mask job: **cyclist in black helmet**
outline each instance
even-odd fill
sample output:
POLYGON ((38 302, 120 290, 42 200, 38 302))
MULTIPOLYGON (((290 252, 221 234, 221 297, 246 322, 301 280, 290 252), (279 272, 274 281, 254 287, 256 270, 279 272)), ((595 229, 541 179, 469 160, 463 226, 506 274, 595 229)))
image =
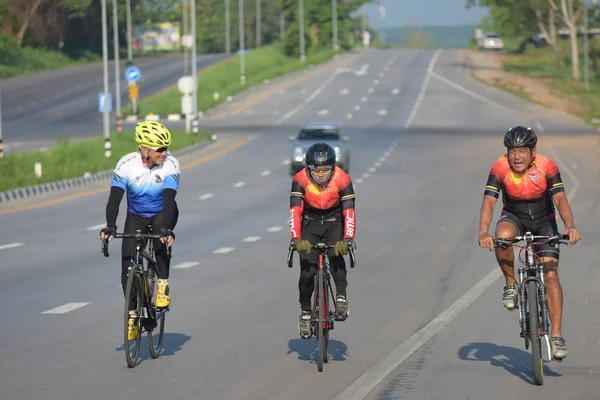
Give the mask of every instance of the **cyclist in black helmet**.
MULTIPOLYGON (((495 230, 495 238, 505 238, 523 235, 526 231, 530 231, 535 235, 558 235, 558 230, 555 217, 555 205, 566 228, 563 234, 568 234, 572 245, 581 239, 581 233, 575 226, 573 214, 566 195, 559 169, 553 161, 537 153, 537 134, 529 127, 517 126, 508 130, 504 137, 504 145, 507 149, 507 153, 499 158, 491 168, 485 190, 480 215, 480 225, 478 239, 479 245, 484 248, 494 249, 493 237, 488 234, 494 207, 501 191, 503 192, 503 209, 495 230)), ((548 305, 551 322, 551 337, 552 357, 561 360, 567 356, 566 344, 561 331, 562 309, 562 289, 558 274, 559 246, 544 245, 535 247, 545 268, 545 281, 548 297, 548 305)), ((514 270, 514 250, 510 247, 505 250, 496 248, 496 257, 506 281, 503 294, 503 305, 509 310, 514 310, 517 306, 517 287, 514 270)))
POLYGON ((301 271, 299 281, 299 300, 301 307, 299 326, 299 334, 305 339, 311 338, 311 298, 314 288, 314 279, 317 269, 317 260, 315 252, 311 252, 311 245, 323 242, 335 246, 335 250, 330 252, 331 270, 336 288, 336 319, 345 320, 349 314, 346 293, 347 282, 344 255, 348 254, 348 249, 355 246, 354 241, 356 225, 355 208, 355 196, 352 182, 348 174, 336 166, 336 157, 334 149, 325 143, 316 143, 309 148, 305 157, 305 167, 293 177, 290 199, 290 229, 291 241, 300 255, 301 271))

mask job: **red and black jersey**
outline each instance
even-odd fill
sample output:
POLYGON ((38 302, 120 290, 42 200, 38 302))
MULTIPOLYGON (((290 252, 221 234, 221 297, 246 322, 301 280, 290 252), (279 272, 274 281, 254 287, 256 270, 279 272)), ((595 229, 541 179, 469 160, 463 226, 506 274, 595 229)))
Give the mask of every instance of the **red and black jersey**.
POLYGON ((323 188, 312 181, 306 168, 298 172, 293 178, 290 197, 290 230, 291 238, 301 238, 301 224, 303 216, 315 220, 332 221, 344 218, 344 238, 354 238, 356 226, 355 213, 355 195, 351 179, 348 174, 336 166, 328 183, 323 188))
POLYGON ((498 198, 501 190, 503 194, 503 203, 506 210, 521 218, 535 219, 547 218, 554 215, 554 206, 551 196, 560 192, 564 192, 564 187, 558 167, 553 161, 541 155, 537 154, 531 166, 525 172, 517 173, 511 168, 506 154, 499 158, 491 169, 484 194, 498 198))

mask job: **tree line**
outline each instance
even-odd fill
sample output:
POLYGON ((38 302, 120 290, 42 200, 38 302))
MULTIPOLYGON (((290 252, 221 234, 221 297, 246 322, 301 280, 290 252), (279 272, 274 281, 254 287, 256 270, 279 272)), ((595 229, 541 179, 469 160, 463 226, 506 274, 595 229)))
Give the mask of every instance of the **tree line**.
MULTIPOLYGON (((101 53, 101 0, 0 0, 0 20, 2 36, 10 38, 18 47, 31 46, 60 49, 69 54, 84 49, 101 53)), ((248 0, 244 0, 244 18, 245 48, 255 48, 257 40, 264 45, 283 39, 286 54, 298 54, 299 39, 298 0, 248 0), (261 16, 260 38, 256 36, 257 28, 256 17, 259 5, 261 16)), ((225 52, 225 0, 196 0, 197 47, 199 52, 225 52)), ((331 0, 304 0, 305 32, 307 50, 312 47, 331 46, 332 11, 331 0)), ((162 22, 182 22, 183 4, 194 0, 130 0, 132 11, 132 25, 137 27, 162 22)), ((358 39, 356 34, 360 29, 360 17, 355 14, 364 5, 374 0, 337 0, 338 5, 337 12, 339 44, 343 47, 358 39)), ((117 1, 120 46, 126 46, 126 0, 107 0, 108 32, 112 39, 112 1, 117 1)), ((231 49, 239 48, 238 20, 239 16, 238 0, 230 0, 231 49)))
POLYGON ((558 40, 558 30, 565 27, 568 31, 570 47, 571 73, 573 78, 580 79, 579 50, 578 36, 582 34, 581 28, 583 25, 584 7, 588 7, 588 21, 590 26, 597 26, 599 20, 598 7, 596 3, 592 8, 589 1, 573 0, 466 0, 466 8, 479 6, 487 7, 489 11, 488 22, 501 34, 508 36, 520 36, 523 40, 523 47, 533 34, 539 33, 543 34, 545 41, 552 49, 556 57, 556 61, 560 68, 564 68, 565 64, 558 40))

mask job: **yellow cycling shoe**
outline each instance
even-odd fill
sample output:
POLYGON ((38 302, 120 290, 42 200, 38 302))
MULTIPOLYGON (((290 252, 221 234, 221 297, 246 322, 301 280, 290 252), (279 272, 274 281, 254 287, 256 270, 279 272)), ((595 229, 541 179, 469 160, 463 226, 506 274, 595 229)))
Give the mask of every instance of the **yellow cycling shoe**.
POLYGON ((136 313, 136 311, 134 310, 130 310, 129 313, 130 316, 128 320, 128 340, 132 341, 137 339, 138 333, 137 318, 133 317, 136 313))
POLYGON ((170 301, 169 288, 167 279, 159 279, 157 285, 156 299, 155 303, 156 307, 160 308, 164 308, 170 306, 170 301))

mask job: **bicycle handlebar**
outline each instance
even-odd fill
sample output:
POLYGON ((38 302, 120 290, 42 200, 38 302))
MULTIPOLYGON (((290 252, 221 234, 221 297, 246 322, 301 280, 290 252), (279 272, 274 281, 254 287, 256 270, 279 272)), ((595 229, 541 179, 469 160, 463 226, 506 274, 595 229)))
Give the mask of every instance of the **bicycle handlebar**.
MULTIPOLYGON (((335 248, 335 245, 330 245, 323 243, 318 243, 312 246, 313 249, 317 249, 319 251, 325 252, 327 250, 335 248)), ((293 255, 294 251, 296 251, 295 247, 292 243, 289 248, 287 259, 288 267, 291 268, 293 267, 293 255)), ((354 250, 350 245, 349 247, 350 265, 351 269, 355 267, 355 259, 354 250)))
POLYGON ((569 240, 569 235, 557 235, 553 236, 541 235, 534 235, 526 233, 525 235, 508 238, 500 238, 494 239, 494 247, 499 247, 504 250, 508 248, 512 244, 524 241, 529 244, 535 241, 540 241, 551 245, 562 244, 567 244, 570 242, 565 242, 565 240, 569 240))
MULTIPOLYGON (((145 234, 135 232, 137 233, 117 233, 112 237, 119 239, 125 239, 129 238, 138 239, 163 239, 164 241, 162 245, 166 247, 167 257, 170 257, 171 248, 166 244, 167 242, 168 235, 154 234, 145 234)), ((106 236, 102 241, 101 250, 105 257, 109 257, 108 248, 109 241, 106 236)))

